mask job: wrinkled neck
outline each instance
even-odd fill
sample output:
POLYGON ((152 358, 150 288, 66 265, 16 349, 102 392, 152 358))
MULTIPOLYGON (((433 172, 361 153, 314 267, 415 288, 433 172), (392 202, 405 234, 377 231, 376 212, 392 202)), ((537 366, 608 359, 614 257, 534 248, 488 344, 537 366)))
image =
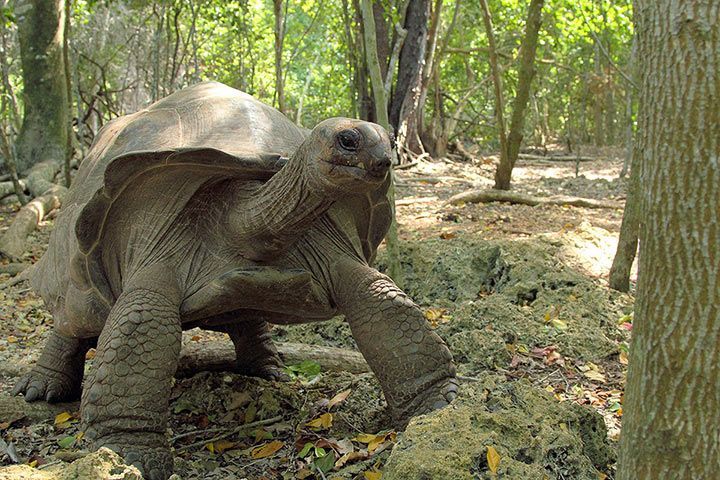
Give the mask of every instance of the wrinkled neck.
POLYGON ((302 152, 297 152, 284 167, 269 180, 258 188, 248 190, 246 186, 242 187, 243 182, 239 182, 238 202, 230 209, 228 223, 231 229, 232 243, 238 246, 243 256, 253 260, 267 260, 287 249, 302 235, 306 232, 317 218, 327 211, 339 195, 334 192, 329 192, 312 182, 305 170, 302 152))

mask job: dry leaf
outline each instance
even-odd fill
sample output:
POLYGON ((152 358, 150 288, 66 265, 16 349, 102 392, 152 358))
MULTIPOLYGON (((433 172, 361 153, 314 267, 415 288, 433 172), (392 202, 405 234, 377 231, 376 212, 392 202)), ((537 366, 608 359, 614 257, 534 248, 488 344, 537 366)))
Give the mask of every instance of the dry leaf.
POLYGON ((251 455, 253 459, 258 459, 265 458, 271 456, 281 449, 284 445, 284 443, 280 441, 276 440, 255 448, 251 451, 251 455))
POLYGON ((317 430, 323 429, 327 429, 331 427, 333 422, 333 415, 330 413, 324 413, 315 419, 310 421, 305 424, 309 427, 317 430))
POLYGON ((57 415, 56 416, 54 421, 55 425, 63 424, 63 423, 67 422, 72 419, 72 415, 69 412, 65 411, 57 415))
POLYGON ((380 480, 382 477, 382 472, 376 469, 372 469, 374 470, 369 470, 364 472, 363 475, 365 479, 366 480, 380 480))
POLYGON ((626 352, 625 351, 621 351, 619 355, 619 362, 624 365, 628 365, 628 356, 626 352))
POLYGON ((497 474, 497 470, 501 461, 501 457, 494 447, 488 445, 487 450, 487 458, 488 466, 490 470, 493 474, 497 474))
POLYGON ((227 408, 228 411, 234 410, 242 407, 248 404, 252 399, 249 393, 243 391, 241 392, 233 392, 230 397, 231 401, 227 408))
POLYGON ((225 439, 222 439, 215 442, 210 443, 205 446, 211 453, 216 453, 221 454, 225 451, 235 447, 236 443, 225 439))
POLYGON ((16 343, 18 341, 17 337, 13 335, 9 335, 7 338, 7 342, 10 343, 16 343))
POLYGON ((344 391, 337 394, 329 400, 327 407, 329 409, 347 399, 347 398, 351 392, 351 390, 349 389, 344 391))
POLYGON ((341 468, 347 463, 357 460, 363 460, 369 458, 369 453, 362 451, 353 451, 355 452, 350 452, 343 455, 336 461, 335 466, 337 468, 341 468))

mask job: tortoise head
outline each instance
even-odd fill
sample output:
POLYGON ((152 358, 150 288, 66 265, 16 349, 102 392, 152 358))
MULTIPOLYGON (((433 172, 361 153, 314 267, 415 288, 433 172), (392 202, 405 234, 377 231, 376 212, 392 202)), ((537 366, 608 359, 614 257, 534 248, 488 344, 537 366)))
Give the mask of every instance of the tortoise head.
POLYGON ((335 190, 357 192, 372 190, 378 187, 385 180, 391 165, 392 141, 387 131, 379 125, 364 121, 345 118, 331 118, 320 123, 316 126, 300 148, 305 165, 305 173, 313 183, 335 190))

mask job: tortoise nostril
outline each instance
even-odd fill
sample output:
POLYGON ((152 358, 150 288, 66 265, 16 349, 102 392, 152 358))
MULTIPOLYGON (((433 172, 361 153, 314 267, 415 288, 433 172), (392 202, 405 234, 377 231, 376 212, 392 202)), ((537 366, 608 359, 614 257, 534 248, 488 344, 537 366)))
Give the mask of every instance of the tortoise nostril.
POLYGON ((376 173, 383 173, 389 169, 391 165, 391 159, 387 156, 383 156, 375 159, 372 163, 371 170, 376 173))
POLYGON ((340 147, 347 151, 354 152, 358 150, 360 146, 361 140, 361 134, 355 129, 348 129, 342 131, 337 134, 337 141, 340 147))

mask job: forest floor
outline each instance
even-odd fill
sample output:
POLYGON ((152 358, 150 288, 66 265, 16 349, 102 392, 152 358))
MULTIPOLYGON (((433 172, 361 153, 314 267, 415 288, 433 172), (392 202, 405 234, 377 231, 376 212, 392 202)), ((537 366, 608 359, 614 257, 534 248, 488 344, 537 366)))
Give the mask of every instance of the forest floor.
MULTIPOLYGON (((526 382, 555 402, 587 405, 603 416, 609 444, 614 446, 619 436, 633 297, 608 290, 606 278, 614 255, 623 210, 546 206, 534 207, 501 203, 448 205, 446 199, 465 190, 491 188, 495 157, 479 158, 474 162, 424 161, 398 173, 397 193, 404 286, 451 349, 465 385, 481 383, 489 373, 501 382, 526 382)), ((176 381, 172 391, 170 433, 176 456, 176 473, 186 479, 356 478, 370 480, 379 478, 394 444, 403 437, 392 429, 377 382, 372 375, 316 371, 316 366, 308 362, 290 367, 295 379, 287 383, 274 383, 226 372, 203 372, 176 381), (253 427, 237 432, 236 427, 246 424, 253 427)), ((86 445, 79 430, 79 402, 48 406, 42 402, 30 405, 8 395, 17 377, 35 362, 53 321, 25 282, 0 291, 0 455, 1 465, 24 462, 48 471, 69 459, 78 458, 86 445)), ((513 173, 513 191, 540 196, 569 195, 624 203, 626 182, 617 178, 622 164, 620 151, 587 149, 580 152, 597 160, 579 163, 543 160, 520 160, 513 173)), ((328 322, 273 329, 276 339, 355 349, 349 329, 340 318, 328 322)), ((53 223, 51 217, 30 238, 26 261, 33 262, 43 254, 53 223)), ((219 335, 195 330, 184 333, 184 342, 217 341, 219 335)), ((17 206, 0 208, 0 231, 7 227, 17 206)), ((613 462, 605 466, 586 478, 613 478, 613 462)), ((485 463, 474 478, 488 478, 493 466, 485 463)), ((381 250, 378 262, 382 270, 385 256, 381 250)), ((513 449, 509 444, 498 448, 501 453, 513 449)), ((558 474, 547 478, 582 478, 558 474)), ((554 471, 546 457, 545 472, 554 471)))

